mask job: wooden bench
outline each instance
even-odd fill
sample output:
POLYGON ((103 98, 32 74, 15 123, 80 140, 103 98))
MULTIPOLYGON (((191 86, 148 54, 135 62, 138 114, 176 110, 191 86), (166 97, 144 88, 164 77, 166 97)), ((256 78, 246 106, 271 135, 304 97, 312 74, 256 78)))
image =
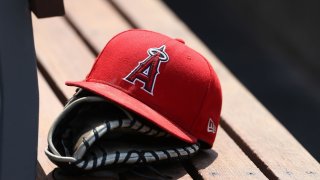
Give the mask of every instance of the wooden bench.
POLYGON ((221 81, 223 92, 223 98, 222 119, 215 144, 211 150, 202 151, 198 156, 192 159, 191 169, 176 163, 169 165, 157 167, 160 171, 176 179, 187 179, 199 177, 198 172, 205 179, 219 178, 226 179, 320 179, 320 165, 264 107, 230 72, 201 41, 188 28, 168 7, 158 0, 137 0, 133 1, 123 0, 108 1, 104 0, 65 0, 65 6, 66 16, 40 20, 33 17, 33 26, 38 66, 38 71, 40 98, 39 132, 38 143, 38 168, 37 179, 50 178, 52 170, 56 167, 44 155, 44 150, 47 146, 47 133, 56 116, 62 111, 63 103, 74 93, 75 89, 64 85, 65 80, 81 80, 89 71, 96 56, 101 50, 109 39, 121 31, 133 28, 140 28, 154 30, 175 37, 184 39, 189 46, 195 49, 209 59, 216 71, 221 81))

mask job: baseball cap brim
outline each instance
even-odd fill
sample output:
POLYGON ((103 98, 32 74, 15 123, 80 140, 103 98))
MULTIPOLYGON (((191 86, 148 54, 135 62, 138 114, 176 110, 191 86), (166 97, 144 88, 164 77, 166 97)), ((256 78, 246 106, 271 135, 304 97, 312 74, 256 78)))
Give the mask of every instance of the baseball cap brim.
POLYGON ((124 92, 112 86, 95 82, 80 81, 78 82, 66 82, 66 85, 71 86, 76 86, 87 90, 102 96, 109 100, 114 102, 134 112, 160 127, 161 128, 166 131, 170 134, 186 142, 190 143, 194 143, 197 141, 195 137, 191 135, 177 125, 173 124, 169 119, 163 116, 159 113, 150 107, 146 105, 140 101, 124 92))

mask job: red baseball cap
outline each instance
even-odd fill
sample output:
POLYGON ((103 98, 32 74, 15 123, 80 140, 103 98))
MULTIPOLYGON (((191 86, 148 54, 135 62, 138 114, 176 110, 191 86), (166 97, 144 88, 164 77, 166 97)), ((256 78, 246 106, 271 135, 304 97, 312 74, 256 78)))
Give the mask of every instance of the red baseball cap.
POLYGON ((137 29, 123 32, 117 35, 112 39, 108 43, 98 57, 91 71, 87 76, 85 80, 78 82, 66 82, 67 85, 80 87, 102 96, 140 115, 149 121, 157 125, 176 137, 190 143, 201 142, 205 148, 211 147, 214 141, 219 123, 222 101, 222 95, 219 81, 216 74, 208 61, 198 53, 184 44, 182 40, 178 39, 174 39, 162 34, 150 31, 137 29))

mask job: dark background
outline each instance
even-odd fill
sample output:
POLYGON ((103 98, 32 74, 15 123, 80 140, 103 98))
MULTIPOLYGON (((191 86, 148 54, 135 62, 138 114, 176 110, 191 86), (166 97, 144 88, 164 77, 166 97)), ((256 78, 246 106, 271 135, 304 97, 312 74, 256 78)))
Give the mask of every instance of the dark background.
POLYGON ((320 37, 320 1, 300 0, 272 0, 266 1, 259 0, 255 1, 247 0, 206 0, 198 1, 176 0, 165 0, 164 2, 185 22, 236 76, 276 117, 315 158, 320 162, 320 37))

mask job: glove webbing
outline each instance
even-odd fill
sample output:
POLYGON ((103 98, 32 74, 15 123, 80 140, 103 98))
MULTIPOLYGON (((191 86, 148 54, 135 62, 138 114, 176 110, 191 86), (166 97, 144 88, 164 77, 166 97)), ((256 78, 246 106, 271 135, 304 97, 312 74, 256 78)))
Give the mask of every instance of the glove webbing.
POLYGON ((108 121, 101 125, 91 130, 93 134, 90 139, 82 138, 82 142, 79 147, 77 151, 74 153, 73 157, 80 160, 76 161, 75 163, 77 167, 87 170, 96 168, 101 166, 105 166, 119 164, 123 163, 128 164, 142 163, 146 163, 169 159, 176 159, 184 157, 189 156, 195 153, 199 150, 199 146, 196 144, 191 145, 181 148, 173 148, 165 150, 150 150, 146 151, 138 150, 132 150, 125 152, 116 151, 109 153, 103 148, 98 146, 97 148, 91 149, 89 154, 86 160, 81 159, 95 141, 96 141, 104 134, 117 128, 129 128, 135 130, 140 133, 150 136, 159 137, 170 136, 166 133, 152 128, 136 120, 121 119, 119 120, 108 121))
POLYGON ((167 133, 156 129, 154 129, 148 126, 143 124, 140 122, 136 120, 123 119, 119 119, 119 120, 106 121, 101 125, 96 127, 91 130, 91 134, 90 134, 86 136, 90 138, 82 137, 82 142, 73 154, 73 157, 77 159, 81 159, 86 152, 91 146, 94 142, 95 142, 102 136, 108 132, 118 128, 127 128, 132 129, 136 131, 145 135, 156 137, 161 137, 170 136, 167 133))

